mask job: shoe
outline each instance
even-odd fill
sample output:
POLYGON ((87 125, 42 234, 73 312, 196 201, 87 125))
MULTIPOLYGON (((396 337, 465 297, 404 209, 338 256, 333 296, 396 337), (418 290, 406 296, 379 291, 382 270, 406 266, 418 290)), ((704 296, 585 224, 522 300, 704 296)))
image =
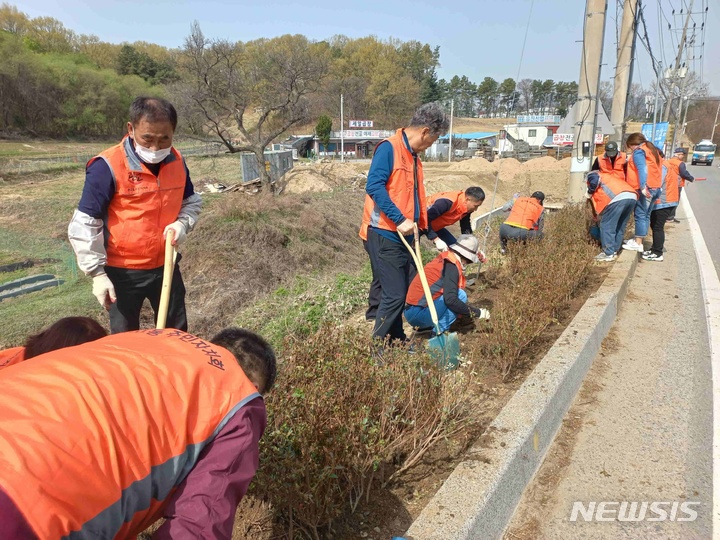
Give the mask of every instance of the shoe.
POLYGON ((610 255, 604 254, 606 253, 602 252, 595 256, 594 260, 598 262, 611 262, 617 259, 617 255, 614 253, 610 255))
POLYGON ((656 255, 656 254, 651 252, 651 253, 647 255, 645 254, 642 255, 642 259, 645 260, 650 261, 661 262, 664 260, 662 255, 656 255))
POLYGON ((679 220, 675 218, 673 218, 673 219, 669 221, 672 223, 680 223, 680 220, 679 220))
POLYGON ((506 255, 506 249, 502 248, 501 251, 501 255, 506 255))
POLYGON ((634 251, 643 252, 644 248, 642 244, 638 244, 634 239, 630 239, 622 245, 622 248, 626 250, 630 250, 634 251))
POLYGON ((649 255, 653 253, 652 250, 645 250, 647 251, 643 251, 642 254, 644 256, 649 255))

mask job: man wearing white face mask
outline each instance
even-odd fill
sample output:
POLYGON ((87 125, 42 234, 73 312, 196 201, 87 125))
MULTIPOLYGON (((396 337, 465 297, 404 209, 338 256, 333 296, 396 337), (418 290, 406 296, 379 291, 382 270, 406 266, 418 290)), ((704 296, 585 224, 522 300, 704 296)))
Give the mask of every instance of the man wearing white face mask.
MULTIPOLYGON (((201 200, 194 190, 185 161, 172 145, 178 114, 172 104, 162 98, 138 97, 131 105, 127 134, 119 144, 103 152, 88 162, 84 187, 78 208, 74 213, 68 229, 69 238, 77 257, 78 265, 83 272, 93 278, 93 293, 103 307, 109 311, 111 332, 116 333, 138 329, 140 312, 144 300, 148 298, 157 316, 163 273, 165 236, 172 230, 175 245, 182 243, 197 221, 201 207, 201 200)), ((187 327, 184 297, 185 289, 177 264, 174 272, 166 326, 186 331, 187 327)))

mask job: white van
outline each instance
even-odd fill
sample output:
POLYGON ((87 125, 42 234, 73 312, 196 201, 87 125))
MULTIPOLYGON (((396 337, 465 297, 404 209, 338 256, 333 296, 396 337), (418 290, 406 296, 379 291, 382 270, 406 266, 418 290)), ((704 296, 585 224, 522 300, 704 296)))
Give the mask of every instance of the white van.
POLYGON ((694 146, 691 163, 694 165, 701 163, 709 166, 712 165, 716 150, 717 145, 713 144, 711 140, 702 140, 694 146))

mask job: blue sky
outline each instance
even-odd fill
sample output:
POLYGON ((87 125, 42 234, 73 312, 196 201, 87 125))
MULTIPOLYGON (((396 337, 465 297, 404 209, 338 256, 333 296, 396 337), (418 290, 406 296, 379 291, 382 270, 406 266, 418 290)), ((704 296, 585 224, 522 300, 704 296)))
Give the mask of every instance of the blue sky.
MULTIPOLYGON (((486 76, 500 79, 517 76, 522 44, 531 4, 531 0, 463 0, 454 3, 400 0, 327 1, 249 0, 234 1, 226 0, 147 1, 135 0, 62 0, 24 0, 16 7, 31 16, 53 16, 75 32, 96 35, 102 40, 117 43, 141 40, 157 43, 171 48, 181 46, 193 20, 198 20, 206 37, 246 40, 298 32, 318 41, 340 33, 354 38, 372 34, 382 38, 394 37, 404 40, 415 40, 440 46, 440 77, 448 79, 455 75, 466 75, 477 84, 486 76)), ((571 81, 578 79, 585 2, 581 0, 535 0, 520 77, 571 81)), ((710 3, 705 40, 704 80, 710 83, 712 94, 720 94, 720 7, 714 0, 695 0, 695 11, 710 3)), ((678 11, 687 0, 644 0, 650 41, 657 57, 662 51, 658 30, 658 4, 662 5, 668 19, 681 26, 680 17, 670 15, 673 8, 678 11)), ((608 0, 608 15, 602 79, 608 79, 614 76, 615 0, 608 0)), ((638 42, 635 81, 648 87, 653 77, 649 55, 638 42)), ((665 57, 668 62, 676 56, 671 47, 672 35, 664 30, 665 57)))

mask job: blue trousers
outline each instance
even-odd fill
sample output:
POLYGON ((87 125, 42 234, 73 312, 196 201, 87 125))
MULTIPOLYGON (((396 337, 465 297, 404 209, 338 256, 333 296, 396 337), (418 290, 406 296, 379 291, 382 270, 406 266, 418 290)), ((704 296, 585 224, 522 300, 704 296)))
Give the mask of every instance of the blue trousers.
POLYGON ((624 237, 624 232, 628 221, 636 206, 636 201, 629 199, 625 199, 608 204, 600 216, 600 238, 603 250, 606 255, 611 255, 618 252, 622 244, 624 237))
POLYGON ((652 198, 649 202, 640 191, 637 192, 638 196, 634 209, 635 227, 635 237, 645 237, 648 233, 650 222, 650 214, 655 205, 655 201, 661 196, 661 188, 649 190, 651 194, 652 198))
MULTIPOLYGON (((431 328, 433 325, 429 307, 414 306, 410 306, 405 308, 405 317, 409 324, 420 329, 431 328)), ((451 310, 447 306, 442 295, 434 301, 435 308, 437 312, 440 333, 446 332, 455 321, 458 316, 451 310)), ((461 288, 458 292, 458 298, 467 304, 467 294, 461 288)), ((437 331, 433 329, 433 335, 437 331)))

